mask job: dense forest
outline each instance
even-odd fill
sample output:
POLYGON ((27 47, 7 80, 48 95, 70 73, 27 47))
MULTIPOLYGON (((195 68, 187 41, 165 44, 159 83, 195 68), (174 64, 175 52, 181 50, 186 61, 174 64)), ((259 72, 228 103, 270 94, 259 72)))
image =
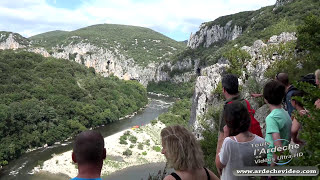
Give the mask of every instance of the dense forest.
POLYGON ((28 149, 41 146, 45 144, 51 145, 72 136, 85 129, 102 125, 118 120, 119 118, 132 113, 138 110, 148 103, 146 89, 136 81, 126 81, 120 80, 116 77, 112 77, 106 78, 96 74, 93 68, 87 68, 76 63, 60 59, 46 58, 40 55, 28 52, 7 50, 0 50, 0 146, 0 165, 6 165, 9 161, 18 157, 28 149))

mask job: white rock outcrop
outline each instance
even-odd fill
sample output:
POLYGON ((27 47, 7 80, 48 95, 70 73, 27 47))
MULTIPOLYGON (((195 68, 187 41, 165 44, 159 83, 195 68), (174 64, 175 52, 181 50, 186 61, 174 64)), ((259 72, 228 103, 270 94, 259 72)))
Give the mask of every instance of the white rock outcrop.
POLYGON ((212 101, 212 93, 213 91, 221 80, 221 75, 225 70, 226 67, 228 67, 228 64, 220 63, 218 63, 211 66, 205 68, 201 70, 201 76, 198 76, 196 82, 194 94, 192 100, 192 105, 190 118, 189 125, 190 123, 193 127, 197 137, 198 137, 202 136, 200 135, 202 131, 202 127, 199 121, 199 118, 204 115, 207 111, 209 102, 212 101))
POLYGON ((274 10, 279 7, 289 3, 295 0, 277 0, 275 6, 273 10, 274 10))
POLYGON ((14 37, 13 33, 10 33, 7 38, 5 35, 0 34, 0 49, 14 49, 14 50, 19 48, 23 48, 27 46, 25 46, 20 44, 14 39, 14 37), (3 40, 4 39, 6 40, 3 40))
POLYGON ((195 34, 191 34, 187 46, 193 49, 197 48, 198 47, 203 44, 203 47, 208 47, 212 44, 219 41, 223 40, 227 40, 227 41, 236 39, 238 37, 242 34, 242 27, 236 25, 232 26, 232 21, 229 21, 226 25, 222 27, 221 25, 214 25, 210 27, 209 27, 204 24, 200 25, 200 30, 196 33, 195 34))

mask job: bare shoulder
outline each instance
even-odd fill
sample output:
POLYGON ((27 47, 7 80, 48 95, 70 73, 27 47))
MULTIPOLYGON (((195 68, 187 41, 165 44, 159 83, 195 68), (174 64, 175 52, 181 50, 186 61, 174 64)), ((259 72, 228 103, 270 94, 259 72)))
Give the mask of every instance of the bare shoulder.
POLYGON ((210 177, 210 180, 219 180, 219 179, 211 170, 207 169, 209 173, 210 177))
POLYGON ((173 176, 169 175, 167 176, 162 180, 176 180, 173 176))

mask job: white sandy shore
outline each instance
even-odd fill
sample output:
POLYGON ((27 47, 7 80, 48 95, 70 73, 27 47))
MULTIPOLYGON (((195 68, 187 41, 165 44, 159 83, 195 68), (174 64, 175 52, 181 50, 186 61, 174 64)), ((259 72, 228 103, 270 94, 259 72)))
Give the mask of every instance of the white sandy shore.
MULTIPOLYGON (((160 133, 161 129, 165 127, 165 125, 159 122, 154 125, 149 124, 141 127, 137 129, 128 129, 117 133, 105 138, 105 147, 107 151, 107 158, 104 162, 102 171, 102 175, 107 175, 111 173, 131 166, 135 166, 143 164, 158 162, 166 162, 165 157, 161 153, 153 150, 153 146, 157 146, 161 148, 160 133), (137 143, 132 143, 127 139, 128 144, 126 145, 120 144, 120 138, 126 131, 130 131, 131 135, 137 137, 137 143), (132 155, 127 157, 122 154, 126 149, 130 149, 132 151, 132 155), (144 143, 143 150, 138 149, 138 142, 144 143), (149 139, 150 141, 150 145, 146 145, 145 142, 149 139), (133 148, 129 148, 131 144, 135 146, 133 148), (143 155, 143 152, 146 152, 146 155, 143 155)), ((44 162, 42 167, 38 167, 34 168, 34 172, 44 171, 56 174, 60 173, 68 175, 70 177, 75 177, 77 173, 76 165, 72 163, 71 155, 73 151, 69 151, 61 154, 55 155, 50 159, 44 162)))

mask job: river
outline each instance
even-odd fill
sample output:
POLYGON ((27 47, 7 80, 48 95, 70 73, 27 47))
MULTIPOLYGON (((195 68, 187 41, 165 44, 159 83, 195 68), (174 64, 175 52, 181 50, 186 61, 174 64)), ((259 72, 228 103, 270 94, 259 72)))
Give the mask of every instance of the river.
MULTIPOLYGON (((52 146, 43 148, 27 153, 23 155, 18 159, 12 161, 0 171, 0 180, 23 180, 58 179, 66 179, 66 176, 61 175, 41 174, 31 174, 33 169, 39 164, 51 158, 53 154, 59 154, 68 151, 72 149, 72 139, 52 146)), ((105 126, 94 129, 98 131, 105 137, 107 137, 111 135, 136 125, 146 124, 157 117, 161 114, 167 112, 170 105, 172 104, 173 100, 172 98, 160 97, 153 95, 147 95, 150 99, 149 103, 145 109, 139 112, 134 116, 130 118, 126 118, 122 120, 108 124, 105 126)), ((158 164, 154 164, 154 171, 163 166, 164 165, 158 164)), ((141 178, 138 179, 141 180, 141 178)))

